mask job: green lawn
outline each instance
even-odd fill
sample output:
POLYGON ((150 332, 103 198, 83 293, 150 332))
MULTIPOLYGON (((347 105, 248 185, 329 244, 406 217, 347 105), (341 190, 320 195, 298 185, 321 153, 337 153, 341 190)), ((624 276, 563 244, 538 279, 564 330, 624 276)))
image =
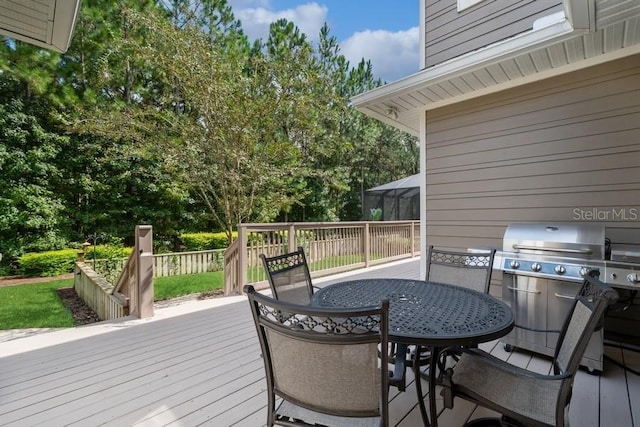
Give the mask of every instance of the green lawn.
POLYGON ((69 327, 74 326, 73 316, 63 305, 56 292, 57 288, 71 287, 74 281, 70 279, 49 282, 1 287, 0 292, 0 329, 31 328, 46 328, 69 327))
MULTIPOLYGON (((49 282, 12 286, 0 287, 0 329, 43 328, 72 327, 74 323, 72 315, 63 305, 56 292, 58 288, 73 287, 73 280, 57 280, 49 282)), ((154 280, 155 301, 162 300, 185 295, 210 291, 223 288, 223 271, 216 272, 160 278, 154 280)))
POLYGON ((154 300, 158 301, 177 297, 179 296, 210 291, 223 288, 224 284, 224 275, 222 271, 214 272, 166 277, 154 279, 154 300))

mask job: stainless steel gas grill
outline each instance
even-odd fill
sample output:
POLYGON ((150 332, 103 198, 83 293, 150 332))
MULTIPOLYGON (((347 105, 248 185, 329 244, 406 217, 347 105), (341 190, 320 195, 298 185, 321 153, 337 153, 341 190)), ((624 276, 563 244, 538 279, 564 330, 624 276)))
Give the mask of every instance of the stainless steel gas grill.
MULTIPOLYGON (((548 355, 553 355, 560 330, 586 273, 593 269, 603 270, 608 247, 605 243, 605 227, 596 223, 577 223, 553 225, 516 223, 509 226, 504 235, 502 251, 497 254, 495 268, 503 271, 502 298, 514 311, 516 328, 507 336, 502 338, 507 350, 517 347, 548 355)), ((602 371, 603 331, 599 330, 593 336, 581 363, 591 371, 602 371)))

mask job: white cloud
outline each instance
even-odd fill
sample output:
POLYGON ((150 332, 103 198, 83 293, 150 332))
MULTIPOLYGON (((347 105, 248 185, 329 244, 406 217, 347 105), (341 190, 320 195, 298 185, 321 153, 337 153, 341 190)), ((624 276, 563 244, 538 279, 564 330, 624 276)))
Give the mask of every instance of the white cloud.
MULTIPOLYGON (((341 52, 349 61, 352 66, 357 65, 363 57, 372 62, 374 75, 387 82, 391 82, 419 71, 419 27, 414 27, 404 31, 370 30, 355 33, 345 40, 339 40, 341 52)), ((328 8, 316 2, 301 4, 293 8, 281 10, 274 10, 269 0, 229 0, 235 16, 241 20, 243 29, 251 41, 261 38, 265 41, 268 36, 270 24, 279 19, 284 18, 294 23, 313 42, 317 42, 320 29, 327 20, 328 8)))
POLYGON ((234 5, 234 15, 241 20, 243 30, 252 41, 259 38, 266 39, 269 33, 269 27, 271 23, 283 18, 295 24, 307 36, 309 40, 314 41, 318 39, 319 32, 326 19, 328 10, 326 6, 322 6, 314 2, 301 5, 294 8, 276 11, 271 10, 264 6, 268 6, 268 2, 264 1, 256 2, 256 0, 237 0, 231 3, 234 5), (256 7, 241 7, 249 3, 254 5, 260 3, 262 6, 256 7))
POLYGON ((341 52, 349 61, 352 66, 356 66, 363 58, 372 62, 374 75, 387 82, 392 82, 419 71, 419 27, 414 27, 404 31, 392 32, 383 30, 356 32, 346 40, 340 43, 341 52))

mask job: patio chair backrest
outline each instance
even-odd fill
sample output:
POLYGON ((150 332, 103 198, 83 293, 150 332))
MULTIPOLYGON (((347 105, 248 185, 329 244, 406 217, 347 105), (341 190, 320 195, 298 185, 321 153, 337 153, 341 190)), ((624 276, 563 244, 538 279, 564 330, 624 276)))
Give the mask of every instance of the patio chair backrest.
POLYGON ((564 374, 573 375, 577 370, 592 335, 602 324, 602 320, 607 307, 618 299, 617 291, 602 283, 598 278, 599 272, 595 270, 585 276, 584 282, 573 303, 572 307, 560 333, 554 356, 554 374, 564 374))
POLYGON ((286 254, 268 257, 264 254, 260 254, 263 264, 274 298, 280 301, 309 305, 313 294, 313 288, 309 270, 303 247, 298 247, 296 251, 286 254))
MULTIPOLYGON (((297 305, 279 301, 256 292, 252 285, 246 285, 244 290, 248 297, 260 342, 265 366, 267 387, 269 395, 269 426, 274 420, 274 402, 277 397, 298 407, 324 415, 347 417, 380 417, 381 425, 386 426, 388 421, 388 370, 378 368, 389 366, 386 352, 378 353, 378 348, 388 348, 388 301, 383 301, 380 307, 370 307, 359 309, 325 309, 297 305), (289 313, 287 317, 281 317, 283 312, 289 313)), ((309 421, 324 424, 321 417, 309 421)))
POLYGON ((481 253, 463 252, 459 252, 436 249, 432 246, 429 246, 427 261, 427 271, 426 280, 436 282, 456 285, 486 293, 489 291, 493 262, 496 250, 481 253))

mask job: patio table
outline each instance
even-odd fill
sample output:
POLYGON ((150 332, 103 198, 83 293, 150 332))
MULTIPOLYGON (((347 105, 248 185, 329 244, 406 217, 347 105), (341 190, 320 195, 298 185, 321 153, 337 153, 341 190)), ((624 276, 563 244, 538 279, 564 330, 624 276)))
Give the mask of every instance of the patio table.
POLYGON ((336 283, 319 290, 313 296, 312 304, 323 307, 338 307, 351 308, 378 305, 382 299, 390 300, 389 319, 389 340, 400 344, 427 347, 432 351, 429 370, 429 396, 430 418, 427 414, 422 393, 420 367, 418 363, 413 363, 416 382, 416 388, 420 410, 425 425, 437 426, 437 416, 435 392, 437 359, 441 351, 450 346, 472 346, 499 338, 510 332, 514 324, 513 312, 506 304, 490 295, 461 287, 440 283, 406 279, 381 278, 356 280, 336 283))

